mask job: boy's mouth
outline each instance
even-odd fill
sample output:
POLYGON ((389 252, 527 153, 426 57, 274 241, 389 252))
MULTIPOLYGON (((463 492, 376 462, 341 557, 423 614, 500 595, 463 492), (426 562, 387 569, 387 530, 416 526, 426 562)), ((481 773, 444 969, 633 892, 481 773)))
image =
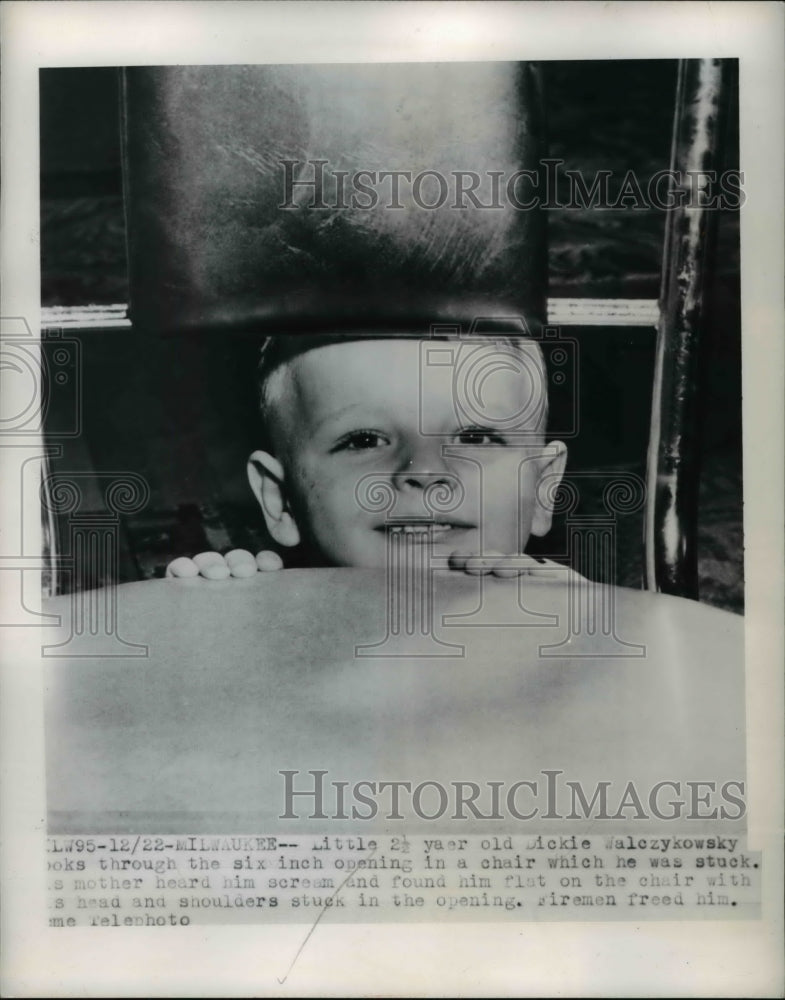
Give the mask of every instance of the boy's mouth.
POLYGON ((467 522, 457 521, 445 521, 437 522, 418 519, 397 519, 388 521, 376 526, 374 530, 388 534, 399 533, 409 536, 415 541, 425 542, 438 540, 453 534, 473 529, 474 525, 467 522))

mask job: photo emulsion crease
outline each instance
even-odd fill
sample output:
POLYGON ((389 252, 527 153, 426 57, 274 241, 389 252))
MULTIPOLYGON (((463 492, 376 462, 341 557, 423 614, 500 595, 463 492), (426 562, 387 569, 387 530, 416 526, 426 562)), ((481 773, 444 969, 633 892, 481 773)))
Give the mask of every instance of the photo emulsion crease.
POLYGON ((65 929, 313 922, 754 920, 761 915, 761 852, 747 848, 739 217, 748 195, 739 159, 739 67, 736 59, 66 67, 40 69, 41 359, 31 349, 39 334, 24 319, 4 320, 3 348, 40 388, 42 407, 4 419, 3 438, 18 450, 20 483, 41 501, 45 726, 48 926, 65 929))

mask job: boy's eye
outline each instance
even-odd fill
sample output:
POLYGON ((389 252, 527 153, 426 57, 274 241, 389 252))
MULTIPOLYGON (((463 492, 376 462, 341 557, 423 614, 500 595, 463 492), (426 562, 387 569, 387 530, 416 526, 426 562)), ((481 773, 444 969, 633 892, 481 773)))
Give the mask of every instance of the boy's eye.
POLYGON ((457 443, 469 446, 502 445, 507 444, 502 434, 489 428, 473 427, 461 429, 456 436, 457 443))
POLYGON ((356 452, 376 449, 384 446, 390 443, 388 438, 381 433, 369 430, 361 430, 352 432, 346 435, 331 449, 333 453, 341 451, 352 451, 356 452))

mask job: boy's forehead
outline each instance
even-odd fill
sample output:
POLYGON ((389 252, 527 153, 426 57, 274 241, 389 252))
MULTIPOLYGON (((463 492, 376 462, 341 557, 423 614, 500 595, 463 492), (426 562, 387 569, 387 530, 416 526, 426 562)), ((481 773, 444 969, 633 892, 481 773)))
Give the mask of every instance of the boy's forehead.
POLYGON ((326 407, 331 409, 360 400, 375 400, 388 392, 394 395, 407 391, 414 395, 418 392, 420 367, 420 341, 409 339, 375 338, 364 340, 333 341, 312 346, 281 363, 273 374, 278 385, 287 385, 291 391, 290 400, 303 408, 326 407))
POLYGON ((544 369, 539 347, 534 341, 506 342, 484 339, 373 336, 312 343, 278 365, 268 381, 268 389, 275 385, 276 408, 319 419, 358 405, 392 403, 401 408, 417 406, 424 410, 444 409, 457 419, 475 417, 475 423, 505 419, 515 412, 525 425, 539 424, 545 403, 544 369))
POLYGON ((443 359, 434 363, 448 366, 468 357, 493 353, 500 358, 516 354, 527 357, 526 368, 535 370, 541 375, 544 365, 541 349, 535 340, 524 337, 495 338, 490 336, 473 338, 446 335, 432 336, 401 334, 383 333, 374 334, 339 334, 326 336, 282 335, 268 337, 262 348, 258 371, 262 385, 274 371, 285 364, 298 367, 297 362, 307 358, 307 367, 318 368, 320 364, 327 370, 338 352, 327 350, 332 347, 352 348, 340 353, 344 362, 354 357, 367 363, 376 358, 382 359, 396 353, 401 359, 419 359, 420 366, 430 364, 429 359, 443 359))
POLYGON ((324 349, 346 345, 381 344, 391 341, 412 340, 419 340, 423 337, 406 334, 350 332, 323 334, 294 333, 268 336, 262 345, 259 363, 259 377, 262 382, 274 371, 284 364, 290 364, 299 359, 311 356, 315 353, 322 358, 331 356, 324 354, 324 349))
POLYGON ((392 364, 393 370, 404 369, 408 377, 414 376, 419 366, 421 340, 408 338, 376 338, 331 342, 320 346, 316 346, 292 359, 291 366, 293 370, 307 371, 315 378, 332 376, 341 379, 385 377, 390 375, 392 364))

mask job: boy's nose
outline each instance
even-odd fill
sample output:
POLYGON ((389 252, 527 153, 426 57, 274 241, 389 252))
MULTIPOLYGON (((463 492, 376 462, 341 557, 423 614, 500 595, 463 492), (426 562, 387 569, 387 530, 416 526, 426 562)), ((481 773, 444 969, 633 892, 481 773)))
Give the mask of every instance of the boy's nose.
POLYGON ((447 472, 423 472, 411 470, 408 470, 395 474, 394 478, 398 488, 402 488, 425 489, 438 483, 445 484, 451 484, 455 477, 447 472))
POLYGON ((434 471, 423 471, 414 465, 394 475, 394 486, 396 494, 400 501, 393 509, 391 516, 406 514, 428 515, 445 514, 458 509, 463 499, 464 491, 458 478, 445 467, 434 471))
POLYGON ((426 490, 438 484, 453 487, 456 479, 455 475, 448 466, 441 452, 441 445, 434 442, 431 446, 421 447, 408 453, 402 460, 399 468, 393 476, 396 488, 400 490, 426 490))

